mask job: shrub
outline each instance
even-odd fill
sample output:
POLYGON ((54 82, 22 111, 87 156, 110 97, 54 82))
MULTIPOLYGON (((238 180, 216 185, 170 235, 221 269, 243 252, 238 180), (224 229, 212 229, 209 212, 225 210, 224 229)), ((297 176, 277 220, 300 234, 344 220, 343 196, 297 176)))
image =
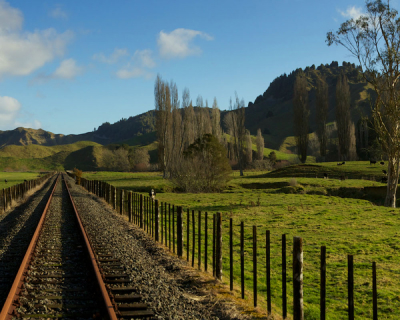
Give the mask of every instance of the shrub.
POLYGON ((76 168, 75 169, 74 167, 73 172, 76 178, 76 184, 80 184, 82 176, 82 171, 76 168))
POLYGON ((172 182, 181 190, 187 192, 217 192, 223 190, 230 179, 231 168, 229 164, 229 160, 226 156, 226 150, 216 137, 211 134, 206 134, 199 138, 185 150, 183 160, 179 165, 179 170, 176 170, 174 174, 171 178, 172 182))

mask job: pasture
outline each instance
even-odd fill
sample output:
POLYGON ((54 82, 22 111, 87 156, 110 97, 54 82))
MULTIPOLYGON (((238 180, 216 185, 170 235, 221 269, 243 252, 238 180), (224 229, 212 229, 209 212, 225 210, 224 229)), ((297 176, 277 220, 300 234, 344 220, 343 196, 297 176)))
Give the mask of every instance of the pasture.
MULTIPOLYGON (((156 189, 158 200, 198 211, 213 213, 219 211, 223 213, 223 272, 227 282, 229 262, 228 243, 229 218, 233 218, 234 232, 234 260, 239 262, 239 225, 242 220, 245 226, 245 248, 246 288, 251 292, 252 284, 252 226, 256 225, 258 229, 258 277, 259 299, 265 298, 265 234, 268 229, 271 233, 271 277, 273 312, 279 314, 282 306, 281 298, 281 236, 286 233, 288 267, 287 271, 288 289, 288 305, 290 314, 292 293, 291 280, 292 242, 293 236, 303 237, 304 261, 304 303, 306 319, 319 319, 319 258, 320 246, 325 245, 327 249, 327 319, 342 319, 347 317, 347 254, 354 254, 355 276, 355 311, 358 318, 372 318, 372 275, 371 265, 374 260, 377 264, 379 319, 398 319, 400 315, 400 258, 398 253, 400 248, 399 210, 379 206, 379 200, 374 202, 363 192, 363 187, 385 187, 382 183, 371 180, 381 176, 384 167, 363 162, 355 162, 340 166, 334 163, 292 166, 269 173, 261 172, 247 172, 244 177, 239 177, 236 173, 224 192, 213 194, 191 194, 173 193, 171 184, 158 173, 85 173, 84 177, 88 179, 104 180, 117 187, 147 194, 150 188, 156 189), (358 179, 339 180, 342 175, 358 179), (328 179, 322 178, 324 172, 328 172, 328 179)), ((240 274, 239 263, 234 263, 234 280, 239 284, 240 274)), ((265 311, 265 305, 261 300, 259 304, 265 311)))
POLYGON ((13 185, 19 184, 24 182, 24 180, 32 180, 38 178, 41 174, 37 172, 0 172, 0 189, 2 189, 7 188, 13 185), (7 180, 7 183, 4 181, 7 180))

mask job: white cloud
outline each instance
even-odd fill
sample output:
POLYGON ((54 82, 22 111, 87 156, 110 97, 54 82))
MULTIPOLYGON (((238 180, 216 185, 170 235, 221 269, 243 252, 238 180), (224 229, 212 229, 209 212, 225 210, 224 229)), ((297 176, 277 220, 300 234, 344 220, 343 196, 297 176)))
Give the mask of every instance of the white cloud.
POLYGON ((151 56, 152 55, 152 51, 148 49, 144 50, 139 50, 135 51, 135 52, 132 59, 136 62, 135 63, 143 67, 150 68, 154 68, 156 64, 151 56))
POLYGON ((107 57, 102 53, 97 54, 93 55, 93 59, 99 61, 103 63, 112 64, 116 63, 121 57, 129 55, 127 49, 122 49, 116 48, 113 53, 109 56, 107 57))
POLYGON ((54 79, 63 79, 72 80, 83 72, 83 67, 77 66, 76 62, 74 59, 70 58, 71 59, 66 59, 61 62, 60 65, 53 73, 49 74, 40 74, 32 80, 33 83, 38 82, 45 82, 54 79))
POLYGON ((21 76, 30 74, 47 63, 51 61, 56 57, 64 54, 67 43, 71 40, 73 36, 72 32, 68 31, 61 34, 57 33, 55 29, 51 28, 44 30, 36 30, 33 32, 22 32, 23 16, 19 10, 11 7, 6 1, 0 0, 0 78, 6 75, 14 75, 21 76))
POLYGON ((137 50, 134 54, 132 58, 133 63, 129 63, 127 64, 116 72, 117 77, 121 79, 125 79, 143 77, 146 79, 150 79, 153 75, 148 69, 153 69, 156 65, 152 57, 152 51, 147 49, 145 50, 137 50))
POLYGON ((143 77, 147 79, 151 78, 152 77, 152 73, 143 68, 128 65, 123 68, 117 71, 116 73, 117 77, 121 79, 125 79, 143 77))
POLYGON ((26 121, 19 122, 21 121, 15 121, 13 129, 14 128, 23 127, 25 128, 40 129, 42 126, 41 122, 38 120, 32 120, 34 121, 30 121, 24 122, 26 121))
POLYGON ((200 48, 192 44, 193 39, 198 36, 208 41, 213 40, 213 37, 203 32, 194 30, 180 28, 168 33, 161 31, 158 37, 157 42, 161 56, 165 58, 183 58, 192 55, 197 55, 202 52, 200 48))
POLYGON ((19 101, 14 98, 6 96, 0 96, 0 127, 3 128, 10 129, 8 128, 13 128, 15 124, 15 119, 16 119, 21 108, 21 103, 20 105, 19 101))
POLYGON ((345 12, 338 10, 339 12, 343 17, 352 19, 357 20, 363 13, 361 8, 358 8, 354 6, 350 7, 349 6, 345 12))
POLYGON ((51 76, 54 78, 59 79, 73 79, 78 75, 82 73, 83 69, 82 67, 78 67, 75 60, 71 58, 69 59, 63 60, 60 65, 56 70, 51 76))
POLYGON ((57 7, 49 12, 49 16, 54 18, 57 19, 67 20, 68 18, 68 16, 66 12, 64 11, 59 7, 57 7))

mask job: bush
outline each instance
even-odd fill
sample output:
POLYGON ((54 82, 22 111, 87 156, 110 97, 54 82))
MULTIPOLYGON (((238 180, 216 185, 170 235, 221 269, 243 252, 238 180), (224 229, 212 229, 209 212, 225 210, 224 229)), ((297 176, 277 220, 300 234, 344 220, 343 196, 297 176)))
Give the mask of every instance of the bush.
POLYGON ((82 171, 76 168, 75 169, 74 167, 73 172, 76 178, 76 184, 79 184, 79 186, 81 181, 82 175, 82 171))
POLYGON ((179 165, 179 169, 171 177, 172 182, 181 190, 187 192, 217 192, 223 190, 230 179, 231 168, 229 164, 229 160, 226 156, 226 150, 216 137, 211 134, 206 134, 199 138, 185 150, 183 160, 179 165))

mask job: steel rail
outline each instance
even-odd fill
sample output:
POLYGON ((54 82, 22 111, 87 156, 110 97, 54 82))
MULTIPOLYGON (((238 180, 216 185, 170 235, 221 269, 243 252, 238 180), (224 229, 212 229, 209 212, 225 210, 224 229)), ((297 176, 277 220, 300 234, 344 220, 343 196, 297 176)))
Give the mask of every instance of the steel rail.
POLYGON ((93 251, 85 230, 74 202, 67 184, 66 180, 64 178, 64 182, 75 213, 79 224, 81 232, 85 242, 88 253, 89 254, 93 269, 95 273, 98 284, 108 316, 110 320, 117 320, 118 318, 115 311, 114 307, 111 301, 100 271, 98 264, 93 251))
POLYGON ((22 290, 24 286, 23 282, 27 274, 28 268, 37 242, 49 207, 54 193, 61 175, 58 175, 56 182, 47 202, 44 210, 40 220, 26 252, 17 274, 14 281, 0 314, 0 320, 11 319, 15 310, 16 306, 15 300, 22 290))

